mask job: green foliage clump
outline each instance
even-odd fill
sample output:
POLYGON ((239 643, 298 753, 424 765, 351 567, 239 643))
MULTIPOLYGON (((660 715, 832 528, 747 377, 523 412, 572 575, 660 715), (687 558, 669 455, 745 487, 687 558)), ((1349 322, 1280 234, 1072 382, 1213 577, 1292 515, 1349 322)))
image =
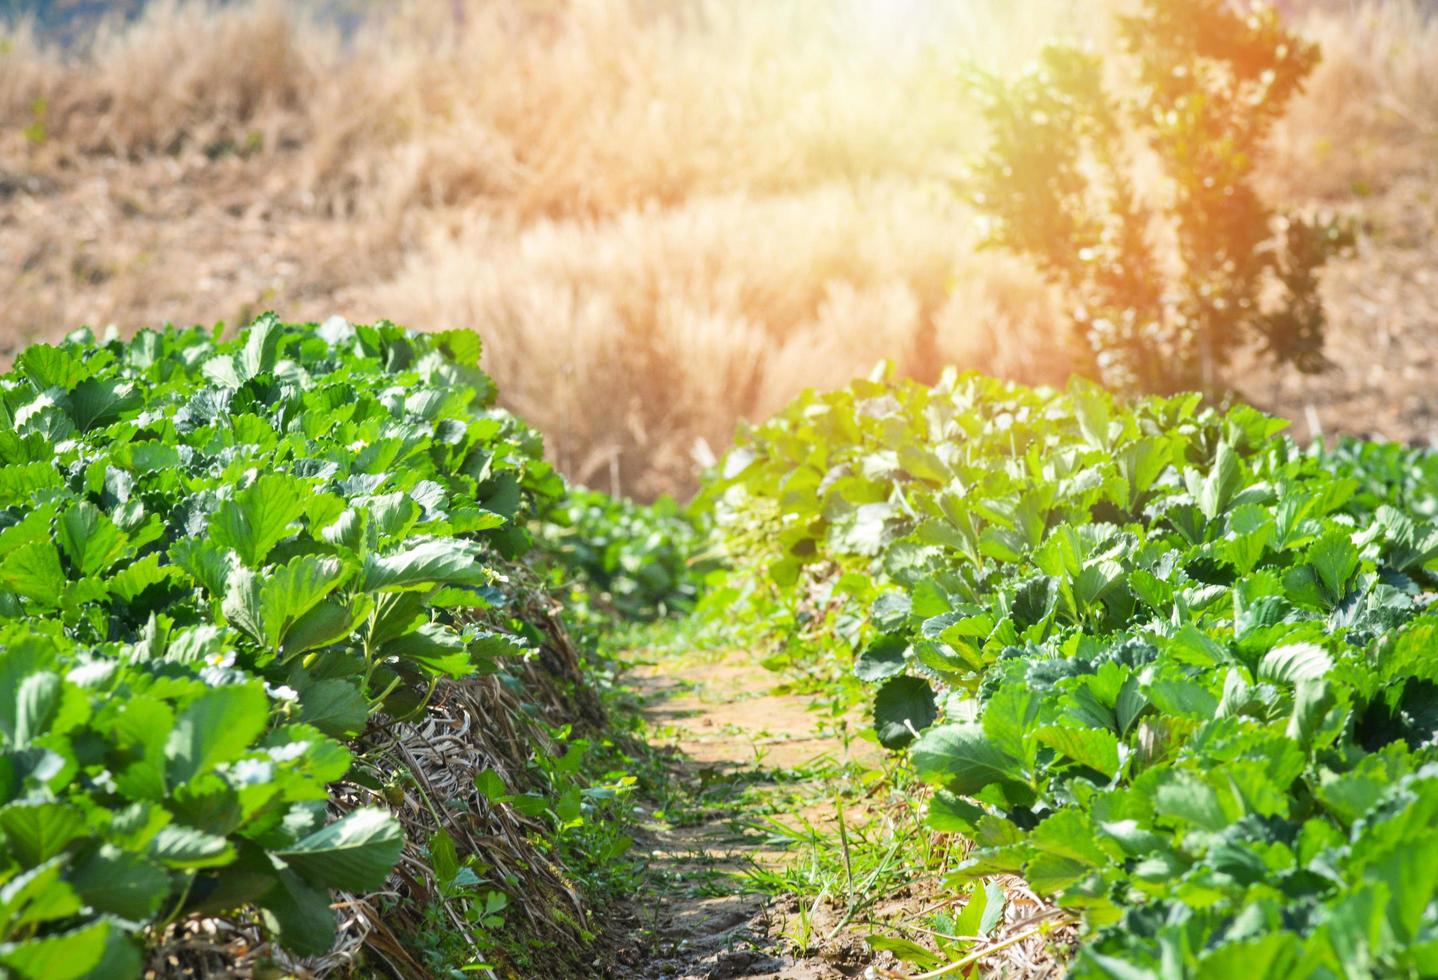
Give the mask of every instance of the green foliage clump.
POLYGON ((855 676, 874 686, 875 737, 891 748, 906 749, 919 775, 934 787, 929 823, 975 843, 955 882, 1013 873, 1084 920, 1084 946, 1070 966, 1073 976, 1429 976, 1438 968, 1438 620, 1428 609, 1438 596, 1438 454, 1359 442, 1302 450, 1280 433, 1286 424, 1245 406, 1218 413, 1194 395, 1123 402, 1084 382, 1057 394, 951 372, 936 387, 873 380, 825 395, 808 394, 767 424, 744 434, 707 490, 721 536, 742 542, 739 570, 799 614, 818 569, 841 610, 826 619, 852 636, 855 676))
POLYGON ((1113 387, 1160 393, 1221 390, 1224 366, 1245 346, 1256 345, 1272 359, 1310 373, 1322 369, 1324 317, 1316 273, 1330 257, 1352 246, 1351 230, 1337 222, 1279 213, 1260 198, 1253 181, 1265 140, 1318 61, 1318 49, 1286 29, 1277 12, 1264 6, 1241 7, 1222 0, 1145 0, 1141 14, 1119 18, 1119 32, 1135 76, 1119 95, 1106 82, 1101 58, 1070 46, 1046 46, 1034 70, 1010 80, 975 72, 970 83, 981 99, 992 143, 975 168, 969 195, 990 226, 989 243, 1032 258, 1046 277, 1064 291, 1076 330, 1093 354, 1100 378, 1113 387), (1157 189, 1139 191, 1137 148, 1145 147, 1161 178, 1157 189))
POLYGON ((27 977, 121 976, 138 972, 143 943, 184 917, 255 908, 280 945, 297 954, 325 953, 336 931, 329 891, 380 888, 405 843, 399 824, 383 807, 360 808, 333 821, 327 786, 350 773, 355 735, 421 713, 440 680, 494 672, 535 652, 522 624, 505 618, 512 599, 505 569, 532 547, 527 521, 565 490, 531 430, 493 406, 494 386, 478 368, 479 340, 469 332, 414 334, 391 325, 304 327, 265 317, 232 342, 204 330, 144 331, 128 342, 77 333, 58 346, 32 345, 0 381, 0 972, 27 977))
POLYGON ((536 525, 537 547, 552 565, 561 588, 567 590, 566 604, 573 613, 609 620, 651 621, 692 609, 698 596, 708 567, 701 558, 705 535, 667 496, 647 505, 592 490, 574 489, 551 504, 536 525))

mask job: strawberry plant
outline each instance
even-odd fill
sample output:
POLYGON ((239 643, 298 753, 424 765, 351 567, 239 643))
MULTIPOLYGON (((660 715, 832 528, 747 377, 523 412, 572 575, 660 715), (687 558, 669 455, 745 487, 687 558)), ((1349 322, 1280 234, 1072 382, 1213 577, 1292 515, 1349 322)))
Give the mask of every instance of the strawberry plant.
POLYGON ((749 593, 790 608, 770 621, 798 626, 817 574, 837 606, 823 620, 838 640, 852 642, 854 675, 873 688, 874 738, 908 757, 933 790, 930 825, 967 836, 975 846, 951 883, 1013 873, 1084 920, 1085 938, 1069 969, 1074 976, 1231 976, 1239 967, 1267 976, 1422 976, 1438 968, 1438 877, 1422 869, 1438 840, 1438 682, 1433 665, 1438 619, 1427 611, 1438 594, 1438 524, 1433 521, 1438 455, 1359 442, 1303 450, 1281 435, 1285 423, 1243 406, 1218 413, 1194 395, 1123 402, 1084 382, 1056 394, 950 372, 935 388, 877 378, 831 394, 808 394, 767 424, 744 432, 704 492, 749 593))
POLYGON ((1276 11, 1264 5, 1211 0, 1145 0, 1139 14, 1119 17, 1119 33, 1135 77, 1120 93, 1108 82, 1099 56, 1067 46, 1047 46, 1034 69, 1012 80, 975 72, 971 79, 990 131, 991 145, 975 167, 968 195, 990 227, 988 243, 1030 257, 1065 296, 1075 329, 1102 379, 1111 386, 1164 393, 1193 389, 1220 394, 1225 364, 1242 348, 1255 345, 1274 360, 1309 373, 1323 368, 1323 312, 1316 273, 1331 256, 1352 246, 1352 233, 1343 223, 1278 212, 1261 198, 1253 182, 1265 139, 1318 61, 1318 49, 1289 31, 1276 11), (1155 192, 1140 192, 1135 150, 1142 145, 1163 176, 1155 192))
POLYGON ((691 609, 699 593, 706 567, 699 557, 703 536, 672 499, 663 498, 646 505, 591 490, 574 489, 552 503, 537 526, 538 546, 554 567, 562 587, 568 588, 570 609, 589 609, 597 615, 646 621, 691 609))
POLYGON ((0 973, 39 978, 135 975, 144 945, 181 918, 253 908, 279 944, 298 955, 325 953, 336 932, 329 891, 379 889, 406 843, 398 822, 379 806, 340 812, 329 803, 328 786, 350 774, 358 734, 420 715, 441 681, 494 673, 533 652, 529 627, 506 619, 512 585, 504 569, 531 549, 530 520, 565 491, 531 430, 493 405, 494 386, 478 368, 479 340, 467 332, 417 335, 390 325, 298 327, 265 316, 233 341, 204 330, 143 331, 129 342, 76 333, 61 344, 24 349, 0 390, 0 973))

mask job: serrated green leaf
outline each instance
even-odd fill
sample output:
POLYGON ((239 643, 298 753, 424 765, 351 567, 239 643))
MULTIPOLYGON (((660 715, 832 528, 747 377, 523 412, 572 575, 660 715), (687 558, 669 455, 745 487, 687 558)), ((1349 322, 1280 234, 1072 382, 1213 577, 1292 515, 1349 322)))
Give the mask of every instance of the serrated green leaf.
POLYGON ((308 881, 318 886, 365 892, 381 887, 404 847, 404 835, 397 821, 385 811, 371 808, 357 810, 275 854, 308 881))
POLYGON ((1300 682, 1321 680, 1333 667, 1333 660, 1326 650, 1312 643, 1299 643, 1278 647, 1265 654, 1258 665, 1257 675, 1259 679, 1287 684, 1296 684, 1300 682))
POLYGON ((67 580, 60 566, 59 553, 55 545, 48 541, 35 541, 15 548, 0 561, 0 587, 27 598, 42 608, 57 608, 67 580))
POLYGON ((0 886, 0 934, 10 935, 27 927, 70 917, 81 911, 82 903, 70 884, 62 879, 68 857, 57 857, 16 874, 0 886))
POLYGON ((13 715, 5 713, 6 718, 13 718, 13 722, 8 726, 10 739, 16 748, 26 748, 36 739, 48 731, 59 709, 62 689, 60 676, 47 671, 27 675, 14 691, 15 706, 13 715))
POLYGON ((21 942, 0 944, 0 965, 14 971, 20 977, 50 980, 74 980, 91 975, 103 960, 114 926, 108 920, 100 920, 71 930, 21 942))
POLYGON ((1022 768, 1018 761, 1004 754, 988 738, 979 724, 961 723, 931 728, 922 734, 911 750, 911 758, 920 777, 931 784, 942 786, 959 795, 972 796, 992 784, 1024 780, 1022 768))
POLYGON ((58 540, 66 556, 81 575, 92 575, 106 568, 123 554, 128 538, 111 520, 90 503, 83 501, 65 510, 58 523, 58 540))
POLYGON ((110 913, 132 921, 144 921, 157 913, 170 891, 170 877, 164 870, 139 855, 124 851, 106 843, 73 871, 70 882, 87 904, 101 912, 110 913))
POLYGON ((1336 601, 1346 594, 1348 581, 1357 570, 1360 562, 1358 551, 1345 531, 1335 529, 1327 533, 1312 545, 1305 554, 1306 561, 1314 569, 1332 601, 1336 601))
POLYGON ((268 930, 274 934, 285 949, 304 956, 319 956, 329 951, 337 930, 327 893, 311 886, 293 872, 282 869, 276 873, 276 883, 259 901, 263 919, 268 930))
POLYGON ((176 824, 171 824, 160 828, 150 840, 147 850, 148 855, 160 864, 173 868, 188 869, 222 866, 233 860, 235 853, 233 846, 223 837, 192 827, 176 824))
POLYGON ((59 802, 33 803, 15 802, 0 808, 0 831, 4 834, 9 850, 26 866, 33 867, 61 853, 67 846, 85 833, 84 813, 73 807, 59 802))
POLYGON ((326 679, 309 684, 300 694, 300 720, 317 728, 327 734, 339 738, 349 737, 358 733, 367 722, 369 713, 368 703, 354 683, 339 679, 326 679))
POLYGON ((343 641, 354 633, 373 608, 373 602, 362 596, 346 604, 332 597, 320 602, 286 628, 280 646, 281 659, 287 661, 300 654, 343 641))
POLYGON ((181 785, 209 771, 219 764, 237 759, 265 728, 270 704, 259 684, 242 684, 215 688, 199 696, 178 717, 165 745, 167 783, 172 787, 181 785))
POLYGON ((454 678, 464 677, 473 672, 474 665, 469 647, 461 635, 438 623, 425 623, 413 630, 386 642, 382 648, 384 654, 415 665, 430 674, 454 678))
POLYGON ((437 539, 418 544, 387 556, 373 556, 366 560, 362 587, 363 592, 400 591, 437 585, 486 585, 490 579, 489 572, 478 560, 477 546, 465 541, 437 539))
POLYGON ((106 583, 110 593, 125 602, 133 602, 150 587, 172 580, 176 577, 175 567, 163 563, 160 554, 151 553, 129 564, 111 575, 106 583))
POLYGON ((1039 742, 1050 747, 1064 757, 1095 770, 1111 778, 1118 774, 1120 764, 1117 737, 1108 730, 1092 728, 1080 728, 1072 726, 1045 726, 1037 729, 1036 736, 1039 742))
POLYGON ((275 545, 292 533, 290 526, 304 514, 307 489, 301 481, 284 474, 267 474, 258 478, 255 483, 220 505, 210 522, 210 537, 219 546, 235 551, 246 565, 258 570, 275 545))

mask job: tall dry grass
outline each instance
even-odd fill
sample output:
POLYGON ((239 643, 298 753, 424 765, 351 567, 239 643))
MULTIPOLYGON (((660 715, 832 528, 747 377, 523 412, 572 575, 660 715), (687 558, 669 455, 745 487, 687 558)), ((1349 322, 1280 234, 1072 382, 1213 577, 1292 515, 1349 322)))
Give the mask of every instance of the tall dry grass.
MULTIPOLYGON (((942 362, 995 363, 1017 338, 1003 336, 1006 327, 1042 336, 1053 311, 1039 281, 1000 257, 974 254, 971 225, 951 197, 897 180, 856 185, 832 183, 800 193, 771 196, 723 195, 697 198, 673 207, 646 206, 603 218, 539 219, 517 230, 491 217, 477 217, 455 231, 439 232, 415 251, 390 282, 374 288, 368 302, 406 323, 474 326, 488 341, 488 361, 513 405, 528 418, 546 419, 551 449, 566 468, 583 480, 611 472, 611 456, 618 453, 627 485, 643 491, 675 485, 694 469, 688 454, 698 441, 720 448, 738 416, 764 417, 806 386, 838 386, 887 356, 910 375, 935 376, 942 362), (934 335, 928 351, 918 340, 926 329, 934 335)), ((1063 371, 1062 351, 1029 349, 1023 368, 1057 378, 1063 371)))
MULTIPOLYGON (((231 318, 269 305, 291 315, 386 316, 417 327, 475 326, 486 338, 488 363, 511 404, 547 432, 552 453, 573 475, 645 494, 689 485, 695 453, 722 448, 737 417, 766 415, 806 385, 837 385, 884 357, 921 376, 948 361, 1031 380, 1059 380, 1071 365, 1048 292, 1019 262, 975 251, 976 233, 950 182, 983 135, 954 75, 966 60, 1000 71, 1023 64, 1047 36, 1066 35, 1102 48, 1107 12, 1123 0, 767 0, 748 4, 705 0, 432 0, 370 10, 348 38, 316 11, 268 0, 214 6, 163 0, 130 25, 103 25, 79 52, 60 53, 22 25, 9 30, 0 55, 0 294, 19 298, 0 311, 0 335, 56 334, 78 316, 131 328, 152 321, 231 318)), ((1299 15, 1328 57, 1275 141, 1270 183, 1289 200, 1338 199, 1429 167, 1438 124, 1438 28, 1414 0, 1327 4, 1299 15)))

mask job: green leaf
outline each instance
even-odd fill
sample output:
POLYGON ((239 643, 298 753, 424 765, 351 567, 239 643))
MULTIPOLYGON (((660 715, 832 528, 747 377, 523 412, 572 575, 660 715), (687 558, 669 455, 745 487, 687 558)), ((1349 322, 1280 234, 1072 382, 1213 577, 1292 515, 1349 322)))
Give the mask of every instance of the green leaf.
POLYGON ((0 944, 0 965, 14 971, 20 977, 50 980, 77 980, 90 975, 102 962, 114 927, 108 920, 99 921, 65 932, 15 943, 0 944))
POLYGON ((222 503, 211 519, 210 536, 219 546, 235 551, 244 563, 253 569, 258 569, 275 545, 290 535, 290 526, 303 515, 309 490, 300 480, 285 474, 267 474, 258 478, 254 484, 222 503))
POLYGON ((285 949, 303 956, 319 956, 329 951, 334 939, 336 928, 334 915, 330 908, 328 894, 311 886, 293 872, 281 868, 277 873, 277 884, 259 900, 265 925, 285 949))
POLYGON ((128 538, 111 520, 90 503, 82 501, 66 510, 59 520, 58 535, 59 543, 73 566, 84 576, 96 574, 110 565, 124 553, 128 538))
POLYGON ((260 602, 262 618, 266 626, 266 638, 272 648, 279 646, 297 619, 307 613, 322 599, 335 589, 343 577, 343 568, 337 559, 304 554, 270 572, 262 588, 260 602))
POLYGON ((900 591, 890 591, 882 594, 873 603, 871 614, 875 627, 886 632, 893 632, 902 630, 908 622, 913 606, 912 600, 908 593, 900 591))
POLYGON ((232 570, 227 577, 226 590, 220 610, 229 623, 245 633, 262 645, 266 645, 267 632, 261 601, 262 577, 250 569, 242 566, 232 570))
POLYGON ((1028 686, 1021 684, 1006 684, 993 695, 985 707, 981 723, 985 733, 993 745, 1007 756, 1019 762, 1026 772, 1032 770, 1036 760, 1037 744, 1033 737, 1033 726, 1040 708, 1040 700, 1028 686))
POLYGON ((387 812, 372 807, 357 810, 275 854, 314 885, 360 892, 370 891, 381 887, 400 855, 404 845, 404 835, 397 821, 387 812))
POLYGON ((192 827, 176 824, 170 824, 159 829, 148 845, 148 855, 160 863, 173 868, 191 869, 226 865, 234 859, 235 853, 233 846, 223 837, 192 827))
POLYGON ((428 673, 457 679, 473 673, 474 665, 469 647, 462 636, 441 624, 432 622, 423 624, 411 631, 386 642, 382 648, 383 654, 419 666, 428 673))
MULTIPOLYGON (((330 593, 337 587, 344 577, 344 568, 337 559, 303 554, 274 569, 263 578, 247 568, 237 568, 230 574, 222 611, 229 620, 271 651, 281 650, 290 631, 330 593)), ((348 633, 354 622, 349 607, 336 606, 308 623, 298 642, 291 645, 289 653, 293 654, 340 638, 348 633)))
POLYGON ((161 556, 156 553, 151 553, 133 562, 111 575, 107 584, 111 593, 125 602, 134 602, 147 588, 177 577, 174 566, 161 563, 161 556))
POLYGON ((1278 647, 1265 654, 1259 662, 1257 674, 1259 680, 1273 681, 1286 684, 1296 684, 1303 681, 1314 681, 1323 679, 1333 667, 1333 660, 1326 650, 1312 643, 1298 643, 1278 647))
POLYGON ((27 748, 34 740, 48 731, 60 705, 62 685, 60 677, 50 671, 27 675, 20 683, 16 694, 14 719, 11 738, 16 748, 27 748))
POLYGON ((905 668, 905 653, 908 647, 908 643, 905 637, 891 634, 880 634, 871 641, 856 660, 853 672, 859 679, 868 683, 876 683, 902 673, 905 668))
POLYGON ((1111 446, 1109 395, 1095 384, 1076 381, 1070 386, 1069 395, 1080 430, 1085 440, 1093 447, 1107 451, 1111 446))
POLYGON ((1116 460, 1120 472, 1128 486, 1129 496, 1128 504, 1130 509, 1136 509, 1146 496, 1156 480, 1172 459, 1174 445, 1171 439, 1150 437, 1137 440, 1126 445, 1117 453, 1116 460))
POLYGON ((0 934, 14 934, 25 927, 70 917, 81 911, 82 902, 74 890, 61 876, 68 858, 57 858, 16 874, 0 887, 0 934))
POLYGON ((957 794, 971 796, 990 785, 1011 782, 1022 782, 1024 778, 1020 762, 1002 753, 988 738, 978 723, 958 723, 931 728, 922 734, 911 750, 911 758, 920 777, 929 783, 942 786, 957 794))
POLYGON ((920 970, 930 970, 942 965, 944 960, 923 946, 895 935, 871 934, 864 937, 870 948, 878 952, 887 952, 920 970))
POLYGON ((1214 789, 1196 777, 1185 773, 1173 775, 1157 789, 1155 797, 1155 808, 1160 813, 1180 818, 1202 829, 1214 832, 1222 831, 1242 814, 1227 812, 1214 789))
POLYGON ((99 911, 113 914, 132 921, 143 921, 155 915, 170 892, 170 877, 164 870, 139 855, 121 850, 110 844, 104 844, 87 860, 78 866, 70 877, 71 883, 89 905, 99 911))
POLYGON ((441 829, 430 836, 428 847, 431 864, 437 881, 443 883, 450 883, 459 872, 461 865, 453 839, 445 830, 441 829))
POLYGON ((61 568, 58 551, 54 543, 47 541, 35 541, 21 546, 13 550, 0 561, 0 587, 26 598, 42 608, 57 608, 68 580, 61 568))
POLYGON ((1120 765, 1117 737, 1109 730, 1054 725, 1040 728, 1037 732, 1038 740, 1065 757, 1097 771, 1111 778, 1117 775, 1120 765))
POLYGON ((960 937, 982 937, 986 935, 985 926, 986 922, 992 922, 996 917, 990 913, 988 907, 991 901, 997 901, 1001 910, 1006 898, 1001 886, 991 882, 987 885, 975 883, 962 910, 952 923, 953 934, 960 937))
POLYGON ((347 604, 331 597, 319 603, 285 629, 280 647, 281 659, 287 661, 302 653, 340 642, 354 633, 373 607, 366 596, 347 604))
POLYGON ((937 717, 937 707, 931 685, 919 677, 898 676, 887 680, 876 694, 874 705, 875 728, 880 742, 885 748, 896 750, 904 747, 914 740, 915 734, 931 726, 937 717))
POLYGON ((29 803, 15 802, 0 809, 0 830, 5 836, 8 849, 24 866, 33 867, 62 853, 72 842, 86 834, 84 814, 76 808, 60 802, 29 803))
POLYGON ((219 386, 225 388, 237 388, 259 376, 272 372, 274 368, 279 337, 277 320, 270 315, 257 320, 245 333, 245 344, 238 355, 219 355, 204 363, 201 369, 204 376, 219 386))
POLYGON ((1337 601, 1346 594, 1348 581, 1357 570, 1360 560, 1358 551, 1346 531, 1335 529, 1325 534, 1309 548, 1305 555, 1307 563, 1313 567, 1332 601, 1337 601))
POLYGON ((265 315, 255 320, 245 334, 245 344, 236 362, 237 369, 241 377, 247 380, 272 372, 275 366, 280 335, 278 319, 272 315, 265 315))
POLYGON ((356 735, 368 721, 368 703, 354 683, 340 679, 328 679, 315 682, 305 687, 300 696, 300 721, 314 726, 326 734, 340 739, 356 735))
POLYGON ((227 590, 227 581, 231 571, 229 551, 208 540, 191 538, 178 540, 172 545, 168 553, 169 558, 212 595, 223 596, 227 590))
POLYGON ((438 539, 424 542, 388 556, 370 558, 366 560, 362 592, 401 591, 437 585, 487 585, 490 581, 489 572, 479 560, 477 546, 469 542, 451 539, 438 539))
POLYGON ((1268 510, 1255 504, 1244 504, 1235 508, 1228 516, 1229 531, 1217 546, 1218 554, 1241 575, 1247 575, 1261 560, 1275 534, 1275 524, 1268 510))
POLYGON ((928 808, 927 823, 933 829, 943 833, 957 833, 972 836, 978 823, 985 815, 985 810, 945 790, 939 790, 934 793, 928 808))
POLYGON ((182 785, 212 769, 218 764, 238 759, 265 728, 270 704, 260 684, 243 684, 215 688, 199 696, 178 717, 166 743, 165 749, 167 782, 172 787, 182 785))
POLYGON ((16 372, 27 379, 38 390, 57 388, 68 391, 90 374, 79 351, 68 346, 59 347, 38 343, 26 347, 17 357, 15 363, 16 372))
POLYGON ((1205 952, 1194 980, 1230 980, 1235 977, 1287 977, 1295 975, 1294 969, 1303 950, 1302 941, 1291 933, 1276 932, 1228 943, 1205 952))
POLYGON ((69 414, 77 429, 86 432, 115 421, 125 412, 135 408, 143 402, 143 398, 131 383, 109 379, 92 378, 77 384, 65 400, 69 414))
POLYGON ((1239 459, 1225 439, 1219 443, 1212 468, 1202 483, 1196 496, 1199 509, 1209 521, 1215 520, 1219 514, 1223 513, 1241 484, 1243 475, 1239 459))
POLYGON ((1071 857, 1049 853, 1040 853, 1024 865, 1024 878, 1032 889, 1041 894, 1057 894, 1084 878, 1092 870, 1091 866, 1071 857))
POLYGON ((1293 712, 1285 733, 1306 750, 1312 749, 1315 735, 1337 700, 1331 687, 1325 680, 1303 679, 1296 683, 1293 712))
POLYGON ((33 463, 0 466, 0 506, 33 505, 44 496, 41 491, 57 489, 63 485, 63 478, 51 463, 38 461, 33 463))

